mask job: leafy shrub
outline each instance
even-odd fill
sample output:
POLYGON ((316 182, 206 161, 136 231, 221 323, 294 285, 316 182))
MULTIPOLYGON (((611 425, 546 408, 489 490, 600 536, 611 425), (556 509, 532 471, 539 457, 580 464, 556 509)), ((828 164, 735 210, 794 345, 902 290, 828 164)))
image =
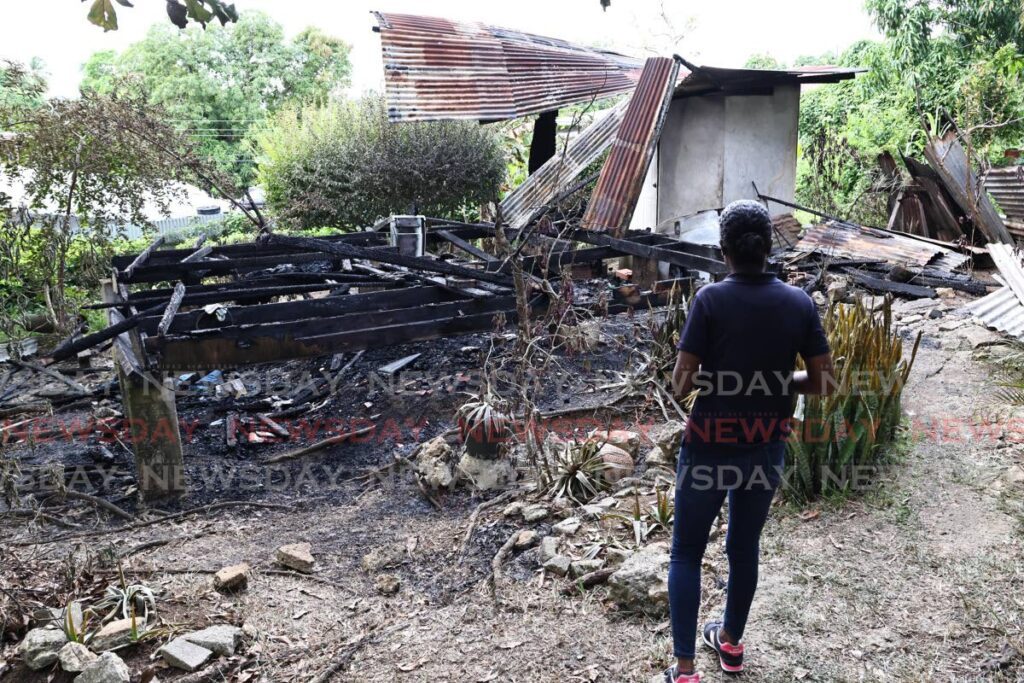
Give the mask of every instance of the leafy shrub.
POLYGON ((825 327, 834 358, 837 389, 831 396, 806 396, 802 423, 788 443, 787 471, 785 493, 794 502, 806 502, 822 496, 845 493, 872 468, 884 462, 887 456, 886 447, 895 439, 901 416, 901 396, 903 387, 912 367, 920 337, 916 341, 909 359, 904 359, 902 339, 892 330, 890 301, 881 313, 874 313, 861 304, 832 307, 825 316, 825 327))
POLYGON ((352 228, 369 225, 379 217, 407 211, 414 202, 420 213, 437 216, 476 216, 476 205, 496 199, 506 169, 498 138, 488 127, 466 122, 389 123, 384 100, 374 95, 357 101, 284 112, 257 139, 260 156, 260 180, 267 193, 268 203, 283 226, 302 228, 325 226, 352 228))

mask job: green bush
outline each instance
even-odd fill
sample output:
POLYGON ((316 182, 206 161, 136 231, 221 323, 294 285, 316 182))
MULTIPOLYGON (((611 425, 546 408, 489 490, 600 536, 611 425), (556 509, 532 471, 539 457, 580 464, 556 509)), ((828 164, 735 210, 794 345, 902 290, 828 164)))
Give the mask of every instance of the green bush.
POLYGON ((896 438, 901 416, 901 394, 915 359, 919 335, 909 359, 904 359, 902 339, 892 329, 890 301, 881 313, 874 313, 859 303, 851 306, 839 305, 832 307, 825 316, 825 327, 834 359, 837 390, 830 396, 806 396, 802 420, 788 443, 785 495, 794 502, 804 503, 820 497, 848 493, 888 457, 888 448, 896 438))
POLYGON ((379 217, 406 212, 414 202, 421 214, 446 217, 475 218, 480 204, 497 199, 506 167, 499 139, 488 127, 468 122, 389 123, 384 99, 369 95, 361 100, 284 112, 257 139, 260 167, 259 178, 267 194, 268 204, 282 226, 297 228, 328 226, 350 229, 369 225, 379 217))

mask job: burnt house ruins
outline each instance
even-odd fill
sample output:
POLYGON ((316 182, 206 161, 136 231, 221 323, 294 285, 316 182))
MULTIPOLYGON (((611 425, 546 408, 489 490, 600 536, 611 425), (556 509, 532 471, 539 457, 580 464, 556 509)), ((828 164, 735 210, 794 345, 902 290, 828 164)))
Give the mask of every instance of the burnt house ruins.
MULTIPOLYGON (((390 118, 395 123, 456 118, 490 122, 536 115, 528 179, 501 201, 497 222, 466 223, 424 216, 390 216, 363 231, 318 238, 263 233, 252 243, 163 250, 159 239, 138 255, 116 257, 99 306, 108 311, 110 328, 69 342, 52 354, 56 360, 111 339, 127 416, 177 425, 173 392, 162 380, 166 373, 221 368, 315 356, 490 330, 497 318, 511 324, 518 314, 513 265, 528 279, 555 277, 567 268, 579 280, 604 276, 611 260, 630 259, 635 278, 614 288, 600 310, 612 313, 661 305, 698 278, 713 278, 726 272, 712 228, 719 208, 740 197, 764 200, 778 220, 780 249, 794 247, 799 258, 826 250, 847 260, 838 266, 883 261, 894 252, 941 279, 970 258, 947 245, 833 221, 795 242, 800 225, 793 220, 800 86, 854 78, 858 70, 824 67, 774 71, 698 67, 677 56, 640 59, 496 27, 415 16, 377 13, 390 118), (608 153, 579 223, 552 232, 547 215, 558 202, 590 185, 583 172, 608 153), (556 142, 558 109, 606 98, 621 98, 561 146, 556 142), (494 244, 507 242, 514 246, 500 254, 494 244)), ((180 437, 134 445, 141 493, 146 496, 180 493, 186 488, 180 437)), ((528 305, 542 312, 549 299, 538 287, 528 305)))

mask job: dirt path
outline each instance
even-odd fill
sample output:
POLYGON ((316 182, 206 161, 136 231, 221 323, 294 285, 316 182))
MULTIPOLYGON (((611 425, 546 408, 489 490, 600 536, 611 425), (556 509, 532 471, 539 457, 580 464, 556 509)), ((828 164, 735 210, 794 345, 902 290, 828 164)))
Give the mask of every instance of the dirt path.
MULTIPOLYGON (((468 515, 478 501, 456 494, 435 512, 404 475, 381 486, 350 485, 343 503, 313 503, 299 511, 235 510, 208 519, 161 526, 129 541, 204 533, 135 555, 127 569, 172 568, 200 573, 153 574, 150 582, 164 589, 163 618, 173 624, 203 625, 204 620, 243 622, 259 634, 252 648, 266 681, 308 681, 367 632, 336 681, 648 681, 665 665, 670 649, 669 624, 609 610, 603 588, 575 598, 562 595, 565 580, 542 579, 529 552, 508 561, 497 605, 483 581, 492 555, 518 526, 493 513, 484 516, 464 564, 457 555, 468 515), (311 541, 320 563, 319 581, 264 573, 278 544, 311 541), (257 566, 247 592, 225 597, 212 590, 207 571, 245 560, 257 566), (397 595, 383 596, 374 586, 381 573, 401 581, 397 595)), ((820 681, 1021 680, 1024 615, 1024 544, 1021 533, 1022 447, 1014 441, 1007 409, 991 402, 991 368, 975 359, 963 334, 930 335, 922 349, 903 403, 912 426, 890 480, 842 506, 821 508, 819 516, 805 522, 797 510, 778 506, 764 537, 762 579, 747 639, 751 662, 744 681, 820 681), (995 430, 983 427, 995 418, 995 430)), ((714 575, 727 569, 720 539, 708 553, 705 576, 705 616, 711 616, 724 597, 714 575)), ((700 657, 709 681, 724 680, 704 654, 700 657)), ((52 562, 62 561, 68 547, 47 550, 52 562)), ((597 526, 585 532, 597 543, 605 532, 597 526)))

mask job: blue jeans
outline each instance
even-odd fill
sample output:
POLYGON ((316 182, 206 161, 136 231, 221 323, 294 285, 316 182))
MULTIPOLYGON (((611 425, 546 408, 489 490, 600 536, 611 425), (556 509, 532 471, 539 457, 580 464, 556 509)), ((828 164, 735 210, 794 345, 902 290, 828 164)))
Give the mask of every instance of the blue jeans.
POLYGON ((781 480, 786 444, 777 442, 735 454, 721 455, 683 444, 678 460, 673 538, 668 582, 675 657, 694 658, 701 585, 701 564, 711 527, 727 495, 729 500, 729 516, 726 546, 729 568, 724 624, 725 631, 738 642, 743 635, 758 579, 759 540, 775 492, 781 480))

